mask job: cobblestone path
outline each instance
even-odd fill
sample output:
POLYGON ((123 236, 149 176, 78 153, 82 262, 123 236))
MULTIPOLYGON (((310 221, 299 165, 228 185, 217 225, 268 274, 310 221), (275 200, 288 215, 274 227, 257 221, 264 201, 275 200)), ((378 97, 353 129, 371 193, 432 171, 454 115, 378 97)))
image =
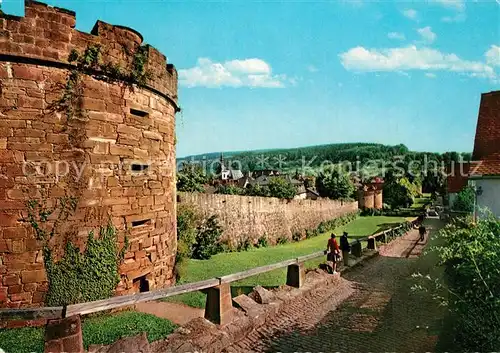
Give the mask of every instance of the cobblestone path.
MULTIPOLYGON (((394 241, 380 251, 380 256, 373 259, 343 275, 337 285, 337 293, 331 289, 300 301, 279 315, 271 322, 255 331, 230 348, 225 352, 434 352, 437 341, 437 333, 442 329, 444 312, 431 299, 415 293, 410 289, 414 282, 410 274, 417 272, 425 272, 434 266, 434 260, 426 256, 419 257, 428 241, 418 242, 418 231, 413 231, 403 237, 394 241), (352 295, 340 303, 334 299, 347 291, 351 291, 352 295)), ((426 224, 432 235, 442 225, 439 220, 429 219, 426 224)))

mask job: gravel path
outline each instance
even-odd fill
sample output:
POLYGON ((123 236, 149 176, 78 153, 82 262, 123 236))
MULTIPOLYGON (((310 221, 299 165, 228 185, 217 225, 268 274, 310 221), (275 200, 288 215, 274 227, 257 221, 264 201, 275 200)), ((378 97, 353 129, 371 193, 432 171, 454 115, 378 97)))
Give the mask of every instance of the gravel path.
MULTIPOLYGON (((439 327, 443 313, 435 309, 435 303, 426 298, 422 298, 411 291, 411 274, 423 267, 433 266, 419 257, 427 242, 418 242, 419 233, 415 230, 380 249, 380 255, 347 273, 333 286, 327 287, 312 296, 300 300, 278 316, 271 322, 253 332, 244 339, 229 348, 226 352, 406 352, 425 352, 434 351, 437 340, 435 332, 439 327)), ((430 219, 425 222, 432 234, 443 225, 439 220, 430 219)))

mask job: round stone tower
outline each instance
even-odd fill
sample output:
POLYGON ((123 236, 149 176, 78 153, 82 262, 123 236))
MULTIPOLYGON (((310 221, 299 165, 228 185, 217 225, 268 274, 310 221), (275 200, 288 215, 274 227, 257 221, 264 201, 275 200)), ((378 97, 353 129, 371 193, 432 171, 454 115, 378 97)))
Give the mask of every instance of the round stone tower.
POLYGON ((26 1, 25 17, 0 14, 0 307, 36 306, 43 304, 47 283, 40 244, 27 220, 27 201, 36 200, 50 209, 63 197, 76 197, 77 209, 62 225, 61 235, 50 240, 57 250, 70 237, 74 243, 83 247, 89 231, 95 230, 111 221, 119 232, 119 242, 123 244, 126 236, 129 245, 120 269, 120 281, 116 293, 129 293, 172 285, 176 250, 175 155, 175 113, 179 110, 177 102, 177 73, 173 65, 167 64, 166 57, 152 47, 142 44, 142 36, 134 30, 98 21, 90 34, 75 30, 75 13, 33 1, 26 1))
POLYGON ((362 209, 383 209, 383 187, 384 181, 380 178, 375 178, 369 182, 362 185, 361 186, 358 191, 358 197, 359 207, 362 209))

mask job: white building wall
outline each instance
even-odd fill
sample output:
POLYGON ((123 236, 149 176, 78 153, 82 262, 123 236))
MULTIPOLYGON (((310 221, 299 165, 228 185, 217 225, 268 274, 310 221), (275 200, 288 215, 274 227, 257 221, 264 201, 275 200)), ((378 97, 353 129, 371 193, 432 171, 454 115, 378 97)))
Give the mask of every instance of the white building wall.
POLYGON ((498 217, 500 217, 500 179, 479 179, 475 181, 477 188, 481 187, 482 191, 482 194, 477 196, 477 204, 480 209, 485 207, 498 217))

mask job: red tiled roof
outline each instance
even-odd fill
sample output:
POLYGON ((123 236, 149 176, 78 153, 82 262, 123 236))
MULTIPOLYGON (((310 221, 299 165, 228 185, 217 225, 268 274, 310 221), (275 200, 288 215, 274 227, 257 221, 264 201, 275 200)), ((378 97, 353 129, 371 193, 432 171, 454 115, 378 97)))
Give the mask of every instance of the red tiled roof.
POLYGON ((487 159, 492 160, 494 155, 500 155, 500 91, 494 91, 492 92, 481 94, 481 99, 478 117, 473 154, 473 160, 479 161, 487 159))
POLYGON ((474 162, 474 164, 470 169, 470 175, 473 176, 483 176, 500 175, 500 159, 491 159, 487 160, 483 160, 474 162))
POLYGON ((463 163, 462 169, 459 164, 454 165, 453 170, 450 165, 447 170, 448 177, 447 178, 447 189, 448 193, 457 193, 463 189, 467 185, 468 181, 468 176, 470 167, 470 163, 463 163))

